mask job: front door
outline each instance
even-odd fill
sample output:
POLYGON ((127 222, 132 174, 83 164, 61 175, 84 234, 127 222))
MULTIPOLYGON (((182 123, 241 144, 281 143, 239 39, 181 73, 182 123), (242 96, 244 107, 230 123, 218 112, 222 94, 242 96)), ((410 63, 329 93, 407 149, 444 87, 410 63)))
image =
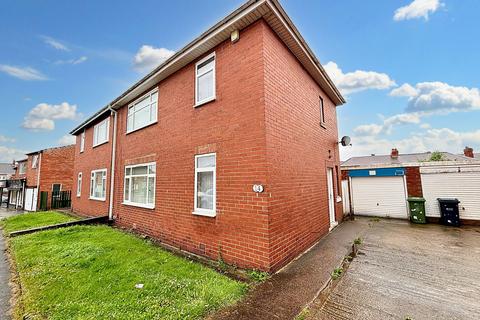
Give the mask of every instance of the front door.
POLYGON ((334 179, 333 168, 327 168, 327 175, 328 195, 329 212, 330 224, 330 230, 332 230, 338 223, 336 222, 335 215, 335 209, 334 188, 334 179))

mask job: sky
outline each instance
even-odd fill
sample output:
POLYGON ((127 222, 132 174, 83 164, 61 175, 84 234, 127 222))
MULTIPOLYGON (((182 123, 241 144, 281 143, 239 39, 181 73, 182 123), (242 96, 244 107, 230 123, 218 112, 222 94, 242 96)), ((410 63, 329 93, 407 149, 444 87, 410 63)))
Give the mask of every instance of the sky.
MULTIPOLYGON (((478 32, 480 28, 480 0, 371 0, 367 1, 347 0, 338 1, 318 0, 279 0, 307 42, 347 100, 346 104, 337 108, 339 136, 349 135, 352 139, 352 147, 340 147, 342 159, 360 155, 388 154, 392 148, 398 148, 400 153, 434 151, 462 152, 467 145, 480 153, 480 68, 478 32)), ((74 143, 69 131, 82 121, 110 102, 152 69, 243 3, 239 0, 105 1, 0 0, 0 162, 24 158, 24 153, 55 146, 74 143)))

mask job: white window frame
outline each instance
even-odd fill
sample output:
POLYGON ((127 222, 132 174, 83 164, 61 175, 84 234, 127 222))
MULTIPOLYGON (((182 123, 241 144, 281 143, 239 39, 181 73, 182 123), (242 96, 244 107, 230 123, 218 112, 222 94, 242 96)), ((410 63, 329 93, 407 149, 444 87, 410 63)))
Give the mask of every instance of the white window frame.
POLYGON ((125 165, 124 176, 123 202, 122 204, 127 205, 150 209, 154 209, 156 200, 155 196, 156 194, 156 162, 152 162, 148 163, 138 164, 126 166, 125 165), (126 201, 125 196, 126 181, 129 177, 129 199, 132 199, 132 177, 140 177, 145 175, 147 178, 147 200, 148 198, 148 179, 153 177, 154 181, 153 194, 153 204, 148 204, 133 202, 130 200, 126 201), (127 178, 126 170, 128 169, 133 170, 133 168, 140 167, 144 167, 145 165, 147 168, 147 174, 135 175, 130 174, 127 178), (148 167, 152 165, 155 167, 155 173, 149 173, 148 167))
MULTIPOLYGON (((149 105, 147 105, 151 108, 153 103, 156 103, 155 118, 155 119, 150 121, 143 125, 137 128, 134 128, 129 130, 128 126, 128 122, 130 115, 130 110, 137 104, 148 96, 150 96, 150 101, 152 96, 152 95, 159 92, 158 87, 148 93, 135 100, 134 102, 128 105, 127 113, 127 117, 126 121, 127 121, 126 127, 127 129, 126 133, 128 134, 146 127, 158 122, 158 105, 159 93, 157 96, 157 101, 151 101, 149 105)), ((131 116, 135 117, 135 113, 131 116)), ((147 106, 146 106, 143 108, 147 108, 147 106)))
POLYGON ((20 162, 18 165, 19 169, 18 167, 18 173, 21 174, 26 174, 27 164, 27 163, 25 160, 24 162, 20 162), (24 168, 23 169, 23 170, 20 169, 24 168))
POLYGON ((326 123, 325 114, 325 107, 324 100, 320 95, 319 99, 320 115, 320 125, 324 127, 326 123))
POLYGON ((90 195, 89 199, 93 200, 104 201, 106 200, 107 188, 107 170, 106 168, 104 169, 93 170, 91 171, 90 180, 90 195), (93 185, 95 180, 96 174, 100 174, 98 173, 105 173, 104 177, 102 180, 104 181, 102 181, 105 187, 105 193, 104 197, 94 197, 92 194, 93 189, 92 188, 93 185))
POLYGON ((102 121, 94 126, 93 141, 93 147, 95 147, 103 144, 108 143, 109 139, 109 134, 110 118, 107 118, 102 121), (101 125, 106 122, 106 140, 102 141, 95 141, 98 140, 98 130, 101 125))
POLYGON ((52 191, 53 193, 54 185, 60 185, 59 191, 62 191, 62 184, 60 183, 53 183, 52 186, 52 191))
POLYGON ((195 215, 200 215, 210 217, 216 217, 216 168, 217 164, 216 153, 209 153, 207 154, 195 155, 195 166, 194 189, 194 210, 192 213, 195 215), (199 172, 213 172, 213 209, 206 209, 197 207, 197 185, 198 181, 197 177, 199 172), (210 156, 215 156, 215 167, 201 168, 197 168, 198 159, 203 157, 207 157, 210 156))
POLYGON ((37 154, 36 154, 32 156, 32 168, 36 169, 38 164, 39 155, 37 154))
POLYGON ((85 128, 81 134, 80 141, 80 153, 84 152, 85 146, 85 128))
POLYGON ((77 194, 76 192, 77 197, 80 197, 81 196, 81 192, 83 180, 83 176, 82 172, 79 172, 77 178, 77 194))
POLYGON ((204 104, 214 100, 216 99, 216 56, 215 52, 213 52, 207 56, 199 61, 195 64, 195 103, 194 107, 197 107, 204 104), (213 57, 214 58, 213 62, 213 66, 211 70, 213 70, 213 84, 214 88, 212 97, 209 97, 201 101, 198 101, 198 78, 206 73, 210 71, 210 69, 200 74, 198 72, 198 66, 213 57))

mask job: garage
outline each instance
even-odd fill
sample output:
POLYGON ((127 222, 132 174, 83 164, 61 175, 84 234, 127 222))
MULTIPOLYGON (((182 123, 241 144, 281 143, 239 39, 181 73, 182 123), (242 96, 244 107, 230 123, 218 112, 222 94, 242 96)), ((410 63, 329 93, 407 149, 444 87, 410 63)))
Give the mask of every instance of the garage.
POLYGON ((405 181, 404 177, 406 171, 402 168, 381 168, 379 169, 357 170, 351 170, 350 173, 353 211, 355 215, 408 219, 405 181))
POLYGON ((460 219, 465 220, 480 220, 480 166, 471 166, 429 167, 422 167, 420 170, 422 183, 423 195, 426 200, 426 217, 440 217, 440 213, 437 198, 456 198, 460 201, 459 208, 460 219))

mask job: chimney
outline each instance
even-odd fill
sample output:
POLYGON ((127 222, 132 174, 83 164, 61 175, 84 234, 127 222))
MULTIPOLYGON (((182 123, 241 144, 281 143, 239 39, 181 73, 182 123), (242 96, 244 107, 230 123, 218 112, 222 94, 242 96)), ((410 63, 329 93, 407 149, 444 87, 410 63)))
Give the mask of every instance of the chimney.
POLYGON ((465 156, 470 158, 474 158, 474 155, 473 148, 466 146, 464 150, 464 154, 465 156))
POLYGON ((399 153, 397 149, 395 148, 393 148, 391 152, 391 159, 398 159, 399 153))

